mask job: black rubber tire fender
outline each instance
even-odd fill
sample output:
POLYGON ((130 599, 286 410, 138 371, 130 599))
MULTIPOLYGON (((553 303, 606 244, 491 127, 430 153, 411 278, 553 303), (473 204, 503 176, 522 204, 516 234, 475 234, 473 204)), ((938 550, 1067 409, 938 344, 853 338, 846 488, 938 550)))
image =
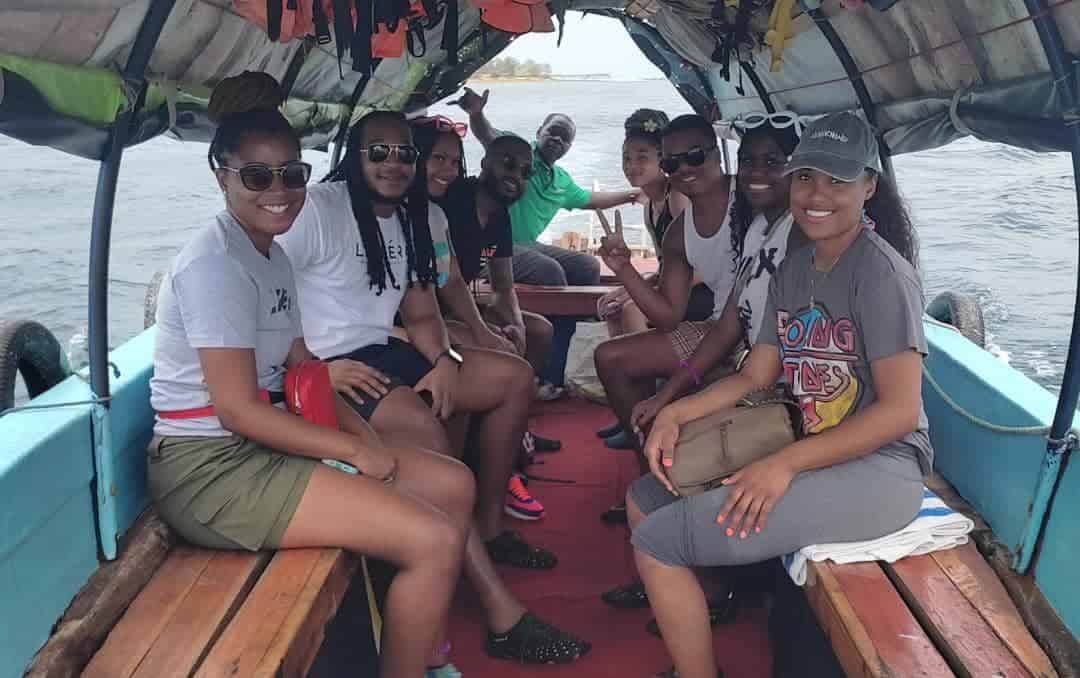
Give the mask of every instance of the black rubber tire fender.
POLYGON ((981 348, 985 349, 986 344, 984 318, 981 306, 974 297, 951 291, 947 291, 940 294, 931 301, 926 310, 927 314, 939 321, 955 327, 961 334, 981 348))
POLYGON ((27 320, 0 321, 0 412, 14 407, 16 379, 20 373, 32 399, 65 379, 68 375, 60 344, 53 334, 40 323, 27 320))
POLYGON ((164 271, 156 271, 147 286, 144 302, 144 330, 156 324, 156 313, 161 284, 165 275, 164 271))

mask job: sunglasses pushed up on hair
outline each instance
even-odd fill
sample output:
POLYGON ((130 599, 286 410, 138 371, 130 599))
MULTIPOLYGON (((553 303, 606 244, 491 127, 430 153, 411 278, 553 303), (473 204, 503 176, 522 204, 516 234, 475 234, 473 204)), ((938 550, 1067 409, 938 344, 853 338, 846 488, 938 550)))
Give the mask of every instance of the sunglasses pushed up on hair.
POLYGON ((691 167, 699 167, 703 165, 708 155, 713 151, 717 149, 716 145, 708 147, 695 147, 685 152, 673 154, 665 155, 659 160, 659 166, 663 172, 670 175, 676 172, 683 163, 691 167))
POLYGON ((758 112, 745 114, 735 119, 732 124, 738 129, 745 130, 755 129, 768 123, 773 128, 779 130, 794 127, 795 135, 801 138, 803 128, 798 114, 793 111, 781 111, 773 113, 764 113, 758 112))
POLYGON ((432 126, 439 132, 452 132, 463 138, 466 136, 468 129, 468 124, 464 122, 455 121, 448 117, 443 115, 436 115, 432 116, 422 116, 409 120, 411 124, 419 126, 432 126))
POLYGON ((416 163, 420 154, 419 150, 414 146, 407 144, 388 144, 376 143, 364 148, 359 149, 359 153, 366 154, 370 162, 375 163, 381 163, 385 162, 393 155, 400 162, 404 164, 411 165, 416 163))
POLYGON ((304 188, 308 183, 313 167, 308 163, 296 160, 279 167, 271 167, 264 163, 248 163, 239 168, 224 166, 218 168, 238 174, 243 186, 250 191, 262 192, 272 188, 274 175, 280 175, 285 189, 294 190, 304 188))

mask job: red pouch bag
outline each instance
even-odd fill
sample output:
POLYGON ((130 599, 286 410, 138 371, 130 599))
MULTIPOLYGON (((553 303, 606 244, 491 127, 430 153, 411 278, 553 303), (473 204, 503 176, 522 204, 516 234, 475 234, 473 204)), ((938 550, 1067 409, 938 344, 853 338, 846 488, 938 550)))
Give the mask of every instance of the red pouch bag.
POLYGON ((336 393, 331 383, 327 364, 318 360, 305 360, 287 370, 284 382, 286 401, 289 411, 313 423, 335 429, 339 429, 339 422, 335 411, 336 393))

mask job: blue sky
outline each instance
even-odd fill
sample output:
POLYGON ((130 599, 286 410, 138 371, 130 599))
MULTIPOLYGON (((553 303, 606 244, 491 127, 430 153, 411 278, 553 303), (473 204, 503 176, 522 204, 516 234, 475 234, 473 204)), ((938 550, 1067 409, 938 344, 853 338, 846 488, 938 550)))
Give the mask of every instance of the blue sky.
POLYGON ((567 16, 565 35, 561 47, 556 47, 557 32, 549 34, 527 34, 518 38, 501 54, 523 60, 528 59, 551 64, 553 72, 559 74, 588 73, 609 73, 617 79, 636 79, 663 76, 640 52, 619 22, 605 17, 571 12, 567 16))

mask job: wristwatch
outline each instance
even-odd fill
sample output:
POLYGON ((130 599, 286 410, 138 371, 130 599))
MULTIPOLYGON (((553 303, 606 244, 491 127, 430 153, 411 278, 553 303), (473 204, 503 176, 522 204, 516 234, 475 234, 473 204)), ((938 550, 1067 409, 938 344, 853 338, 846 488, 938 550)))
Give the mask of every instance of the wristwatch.
POLYGON ((433 365, 437 363, 445 357, 451 360, 456 366, 460 370, 463 363, 463 358, 458 351, 456 351, 453 347, 449 347, 440 354, 439 354, 433 363, 433 365))

